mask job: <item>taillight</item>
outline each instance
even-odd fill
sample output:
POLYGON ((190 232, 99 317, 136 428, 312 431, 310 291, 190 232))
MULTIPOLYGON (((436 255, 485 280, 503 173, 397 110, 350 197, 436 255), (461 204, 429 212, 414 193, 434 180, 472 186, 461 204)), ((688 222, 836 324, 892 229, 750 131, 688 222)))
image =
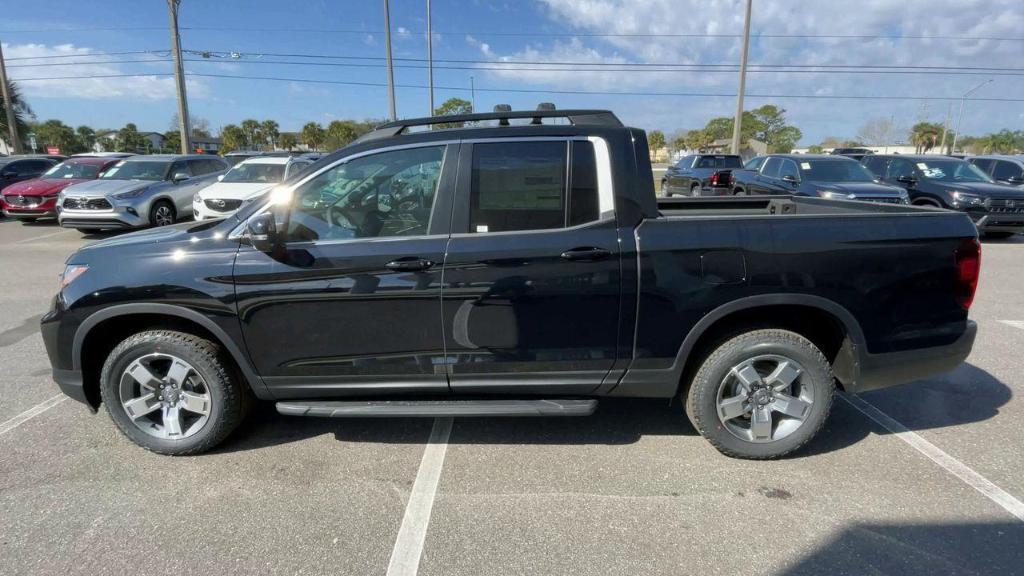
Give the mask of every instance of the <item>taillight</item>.
POLYGON ((711 175, 710 182, 711 186, 717 186, 718 182, 719 174, 716 172, 711 175))
POLYGON ((976 237, 962 242, 955 252, 957 283, 957 297, 960 304, 966 311, 972 304, 975 294, 980 274, 981 252, 981 245, 976 237))
POLYGON ((729 186, 734 186, 736 181, 734 175, 730 173, 729 182, 729 186))

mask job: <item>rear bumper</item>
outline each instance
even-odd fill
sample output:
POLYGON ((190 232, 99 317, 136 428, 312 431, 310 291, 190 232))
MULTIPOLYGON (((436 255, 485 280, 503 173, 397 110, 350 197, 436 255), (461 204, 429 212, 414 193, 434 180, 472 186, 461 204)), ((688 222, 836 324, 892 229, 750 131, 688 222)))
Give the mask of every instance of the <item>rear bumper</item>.
POLYGON ((917 380, 950 371, 966 360, 972 349, 977 330, 977 324, 969 319, 964 333, 953 344, 915 350, 883 354, 865 354, 860 361, 859 375, 854 385, 848 391, 858 393, 896 385, 917 380))

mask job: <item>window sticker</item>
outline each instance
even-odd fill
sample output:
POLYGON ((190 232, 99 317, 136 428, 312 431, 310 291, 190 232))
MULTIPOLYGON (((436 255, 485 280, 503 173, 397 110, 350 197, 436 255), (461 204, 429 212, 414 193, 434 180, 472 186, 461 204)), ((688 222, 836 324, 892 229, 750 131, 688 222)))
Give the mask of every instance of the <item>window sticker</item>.
POLYGON ((917 167, 922 170, 927 170, 928 168, 927 164, 922 162, 918 162, 920 163, 917 163, 917 167))
POLYGON ((490 230, 489 229, 487 225, 477 225, 476 228, 476 232, 479 233, 486 233, 490 230))
POLYGON ((811 166, 809 162, 802 162, 800 165, 802 170, 810 170, 811 168, 811 166))

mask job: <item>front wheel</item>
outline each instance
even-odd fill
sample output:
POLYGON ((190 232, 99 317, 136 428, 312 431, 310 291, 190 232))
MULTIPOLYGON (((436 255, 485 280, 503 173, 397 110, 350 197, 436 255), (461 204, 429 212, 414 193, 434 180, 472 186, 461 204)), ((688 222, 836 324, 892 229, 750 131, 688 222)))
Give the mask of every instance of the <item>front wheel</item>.
POLYGON ((740 334, 722 343, 706 357, 696 374, 685 399, 686 411, 695 428, 716 448, 727 456, 751 459, 769 459, 781 457, 800 448, 818 433, 828 416, 835 391, 834 379, 829 362, 815 345, 800 335, 786 330, 766 329, 740 334))
POLYGON ((112 420, 129 439, 146 450, 169 455, 189 455, 204 452, 219 444, 240 424, 249 405, 249 391, 233 373, 222 351, 216 344, 194 335, 168 330, 152 330, 135 334, 118 344, 107 358, 102 369, 100 383, 102 399, 112 420))
POLYGON ((668 184, 666 180, 661 181, 661 192, 663 197, 668 197, 672 195, 670 191, 669 190, 668 184))
POLYGON ((700 185, 696 184, 691 185, 690 193, 691 197, 698 197, 702 194, 700 194, 701 190, 700 185))
POLYGON ((150 211, 150 225, 157 227, 166 226, 174 223, 176 218, 176 212, 174 206, 169 202, 165 200, 161 200, 154 203, 150 211))

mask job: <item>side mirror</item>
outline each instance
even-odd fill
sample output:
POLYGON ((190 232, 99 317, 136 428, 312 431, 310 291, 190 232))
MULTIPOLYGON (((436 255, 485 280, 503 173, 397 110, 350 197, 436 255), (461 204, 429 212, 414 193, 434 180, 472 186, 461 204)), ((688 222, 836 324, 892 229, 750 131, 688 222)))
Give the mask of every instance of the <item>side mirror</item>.
POLYGON ((217 181, 222 181, 224 178, 224 174, 221 174, 217 176, 217 181))
POLYGON ((795 185, 800 183, 800 179, 795 176, 791 175, 786 175, 782 177, 782 180, 788 183, 795 185))
POLYGON ((279 240, 276 228, 275 215, 269 211, 264 211, 249 218, 246 224, 246 231, 245 238, 250 245, 263 252, 270 252, 277 244, 279 240))
POLYGON ((182 172, 178 172, 173 175, 172 180, 175 184, 176 183, 189 179, 191 177, 186 173, 182 172))
POLYGON ((910 175, 897 176, 896 180, 901 183, 908 184, 914 184, 917 182, 916 178, 910 175))

